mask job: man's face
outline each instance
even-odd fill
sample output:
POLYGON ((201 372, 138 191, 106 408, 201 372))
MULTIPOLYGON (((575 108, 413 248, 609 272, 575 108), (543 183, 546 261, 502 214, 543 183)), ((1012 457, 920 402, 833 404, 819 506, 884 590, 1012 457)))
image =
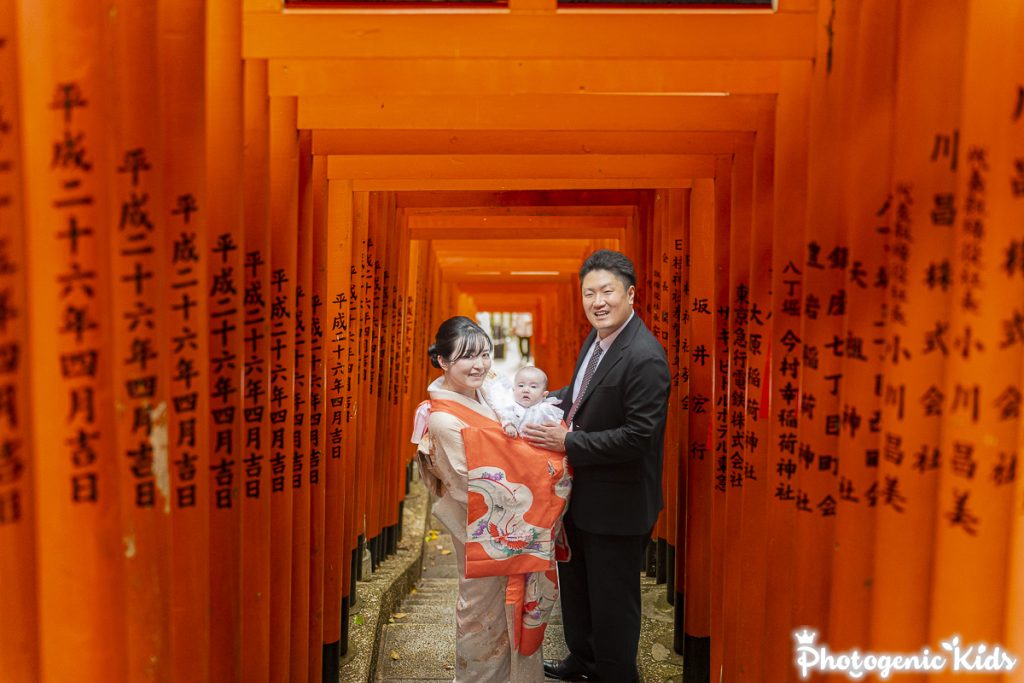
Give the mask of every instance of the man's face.
POLYGON ((597 331, 599 337, 603 338, 618 328, 628 319, 631 312, 636 287, 630 286, 627 291, 623 282, 613 272, 605 270, 594 270, 585 275, 581 284, 583 306, 588 320, 597 331))
POLYGON ((520 406, 529 407, 538 403, 547 396, 545 377, 534 370, 524 369, 517 373, 514 379, 514 399, 520 406))

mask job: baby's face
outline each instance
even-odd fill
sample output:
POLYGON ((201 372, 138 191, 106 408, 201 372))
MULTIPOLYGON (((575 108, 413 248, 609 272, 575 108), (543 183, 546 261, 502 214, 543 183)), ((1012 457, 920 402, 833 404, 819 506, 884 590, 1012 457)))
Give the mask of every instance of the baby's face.
POLYGON ((530 407, 542 401, 547 395, 546 386, 546 382, 543 376, 534 371, 525 370, 515 374, 513 390, 515 401, 521 406, 526 407, 530 407))

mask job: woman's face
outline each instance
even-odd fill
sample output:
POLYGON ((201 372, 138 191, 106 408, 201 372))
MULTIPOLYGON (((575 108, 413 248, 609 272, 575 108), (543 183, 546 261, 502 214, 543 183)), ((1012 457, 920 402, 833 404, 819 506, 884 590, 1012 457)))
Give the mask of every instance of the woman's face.
POLYGON ((481 387, 486 376, 491 367, 492 361, 490 349, 484 349, 478 353, 460 358, 452 363, 442 359, 442 366, 444 370, 446 388, 471 398, 475 398, 477 389, 481 387))

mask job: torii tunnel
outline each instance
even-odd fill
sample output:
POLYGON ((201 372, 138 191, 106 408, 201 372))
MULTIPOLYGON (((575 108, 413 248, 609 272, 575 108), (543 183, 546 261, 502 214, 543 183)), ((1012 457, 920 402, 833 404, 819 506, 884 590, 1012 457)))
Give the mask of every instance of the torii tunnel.
MULTIPOLYGON (((808 626, 835 652, 941 653, 950 636, 1024 656, 1024 491, 1019 472, 1024 341, 1024 7, 1019 0, 777 0, 773 3, 617 5, 530 0, 469 3, 283 3, 279 0, 0 0, 0 681, 336 681, 363 547, 380 563, 396 550, 413 446, 408 443, 413 411, 434 376, 425 351, 440 320, 481 311, 531 312, 535 361, 558 387, 567 383, 586 332, 577 270, 595 248, 621 249, 638 267, 636 312, 664 345, 673 373, 663 478, 666 505, 652 537, 687 681, 795 681, 794 631, 808 626)), ((903 680, 961 680, 951 666, 903 680)), ((1021 665, 989 680, 1024 681, 1021 665)))

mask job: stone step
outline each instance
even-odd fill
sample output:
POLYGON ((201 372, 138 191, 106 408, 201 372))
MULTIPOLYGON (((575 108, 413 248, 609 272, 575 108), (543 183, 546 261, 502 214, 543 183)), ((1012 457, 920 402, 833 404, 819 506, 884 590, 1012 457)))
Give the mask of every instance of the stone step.
POLYGON ((423 570, 423 575, 426 577, 442 577, 448 579, 458 579, 458 569, 453 563, 452 565, 432 566, 425 566, 423 570))
POLYGON ((418 585, 413 588, 418 593, 457 592, 458 588, 458 584, 453 582, 442 582, 423 585, 418 585))
POLYGON ((453 596, 453 598, 441 600, 426 600, 406 601, 401 606, 401 610, 406 613, 410 613, 422 609, 446 611, 449 615, 454 616, 456 600, 453 596))
POLYGON ((458 592, 458 585, 453 583, 454 584, 440 584, 424 586, 417 586, 414 589, 416 593, 410 592, 409 595, 424 594, 452 594, 458 592))
POLYGON ((380 679, 386 681, 443 679, 451 681, 453 675, 455 656, 455 629, 449 621, 449 628, 441 629, 435 624, 389 624, 382 635, 383 645, 381 652, 382 665, 377 668, 382 675, 380 679))
POLYGON ((441 629, 451 629, 454 633, 454 616, 452 610, 430 610, 420 609, 413 612, 399 612, 407 615, 400 619, 395 619, 395 624, 433 624, 437 626, 441 629))
POLYGON ((425 590, 429 588, 459 588, 459 579, 421 579, 416 586, 416 591, 425 590))
MULTIPOLYGON (((397 683, 404 680, 452 680, 455 646, 455 630, 450 621, 443 628, 438 624, 421 624, 417 623, 389 624, 384 630, 383 637, 381 680, 397 683)), ((567 655, 561 628, 553 625, 548 628, 545 635, 544 651, 545 657, 559 659, 567 655)))
POLYGON ((408 596, 413 597, 419 595, 452 595, 457 594, 458 590, 457 584, 453 584, 449 585, 436 585, 415 587, 415 592, 410 592, 408 596))
MULTIPOLYGON (((454 675, 455 653, 455 609, 458 592, 458 573, 453 554, 441 556, 436 545, 450 549, 450 540, 444 535, 425 548, 422 579, 416 584, 416 592, 405 596, 396 611, 404 616, 386 623, 381 633, 378 665, 375 680, 384 683, 420 683, 451 681, 454 675)), ((664 587, 648 586, 645 582, 643 597, 645 625, 657 624, 662 630, 659 642, 650 642, 651 636, 641 637, 641 658, 648 660, 642 667, 644 681, 681 683, 681 668, 676 657, 670 650, 672 639, 672 608, 663 601, 664 587)), ((560 659, 567 655, 560 610, 557 604, 550 617, 544 640, 544 658, 560 659)))

